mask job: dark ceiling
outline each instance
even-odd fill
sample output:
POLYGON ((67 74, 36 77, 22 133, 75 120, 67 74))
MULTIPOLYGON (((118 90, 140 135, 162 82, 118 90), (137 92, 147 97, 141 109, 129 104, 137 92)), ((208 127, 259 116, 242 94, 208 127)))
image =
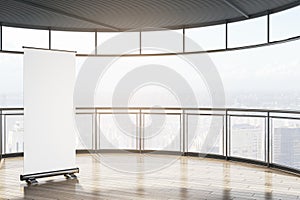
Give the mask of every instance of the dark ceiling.
POLYGON ((252 18, 276 12, 296 6, 300 4, 300 0, 0 0, 0 21, 1 25, 49 29, 91 31, 123 31, 136 29, 140 30, 150 28, 170 28, 170 29, 195 27, 219 24, 252 18))

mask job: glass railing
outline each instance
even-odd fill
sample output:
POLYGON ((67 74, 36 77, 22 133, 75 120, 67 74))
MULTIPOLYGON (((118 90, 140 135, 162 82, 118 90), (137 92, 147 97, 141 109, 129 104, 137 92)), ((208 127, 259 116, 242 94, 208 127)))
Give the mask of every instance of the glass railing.
MULTIPOLYGON (((144 107, 118 108, 77 108, 75 117, 77 129, 76 141, 78 150, 92 151, 102 151, 127 150, 145 153, 154 152, 165 154, 176 152, 186 156, 203 156, 258 164, 290 171, 296 173, 300 173, 300 111, 276 110, 250 109, 200 108, 152 108, 144 107)), ((4 108, 0 109, 1 117, 1 148, 3 156, 18 155, 23 152, 23 108, 4 108)))

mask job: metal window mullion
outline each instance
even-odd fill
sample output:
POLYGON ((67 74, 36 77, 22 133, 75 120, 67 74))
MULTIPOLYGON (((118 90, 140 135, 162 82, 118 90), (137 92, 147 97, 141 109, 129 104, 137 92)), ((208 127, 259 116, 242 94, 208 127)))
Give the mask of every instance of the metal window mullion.
POLYGON ((227 51, 228 47, 228 24, 226 21, 225 28, 225 48, 227 51))
POLYGON ((51 41, 52 34, 51 36, 51 29, 47 30, 49 31, 49 49, 53 48, 51 46, 52 39, 51 41))
POLYGON ((142 52, 142 31, 140 31, 139 34, 139 53, 141 56, 142 52))
POLYGON ((3 39, 2 41, 3 36, 2 25, 0 25, 0 51, 2 51, 2 43, 3 39))
POLYGON ((95 44, 95 52, 94 52, 96 56, 98 52, 97 53, 98 43, 97 39, 98 41, 97 35, 97 31, 95 31, 95 42, 94 40, 95 44))
POLYGON ((267 19, 267 42, 269 45, 270 41, 270 15, 268 12, 267 19))
POLYGON ((186 44, 185 40, 186 42, 185 37, 185 28, 183 28, 183 54, 185 51, 186 46, 185 48, 186 44))

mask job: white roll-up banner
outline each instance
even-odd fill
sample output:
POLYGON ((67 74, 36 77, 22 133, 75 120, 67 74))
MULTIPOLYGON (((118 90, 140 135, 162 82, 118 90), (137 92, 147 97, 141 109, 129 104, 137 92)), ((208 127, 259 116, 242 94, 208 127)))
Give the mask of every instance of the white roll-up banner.
POLYGON ((31 174, 75 168, 75 158, 76 154, 75 149, 75 130, 73 98, 73 93, 75 81, 75 52, 69 52, 45 50, 24 48, 24 174, 31 174))

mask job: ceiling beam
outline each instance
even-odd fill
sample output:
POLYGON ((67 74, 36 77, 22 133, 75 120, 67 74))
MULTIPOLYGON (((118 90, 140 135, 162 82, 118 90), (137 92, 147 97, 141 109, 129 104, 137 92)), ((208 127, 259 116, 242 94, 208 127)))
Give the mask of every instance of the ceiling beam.
POLYGON ((57 9, 56 9, 39 4, 24 0, 13 0, 15 1, 19 3, 20 3, 35 7, 35 8, 39 8, 44 10, 47 11, 58 14, 69 17, 75 19, 87 22, 92 23, 96 25, 99 25, 106 28, 116 31, 120 31, 120 29, 114 26, 113 26, 103 23, 93 20, 80 16, 74 14, 68 13, 68 12, 57 9))
POLYGON ((228 1, 230 0, 223 0, 226 4, 236 11, 241 14, 246 18, 249 19, 249 16, 246 12, 239 8, 235 5, 232 3, 228 1))

